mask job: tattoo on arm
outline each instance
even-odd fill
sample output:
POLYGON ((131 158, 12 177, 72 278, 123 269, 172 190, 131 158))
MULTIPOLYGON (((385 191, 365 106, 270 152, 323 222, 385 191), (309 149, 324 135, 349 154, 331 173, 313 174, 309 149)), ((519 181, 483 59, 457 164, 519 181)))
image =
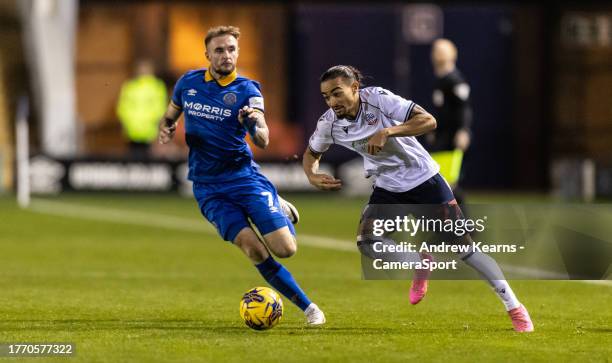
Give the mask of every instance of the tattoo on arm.
POLYGON ((312 149, 309 144, 307 149, 308 151, 314 158, 318 160, 319 159, 322 157, 323 153, 318 152, 312 149))
POLYGON ((415 104, 407 118, 403 123, 404 124, 394 126, 384 129, 388 137, 418 136, 426 132, 428 132, 436 128, 436 122, 435 118, 420 106, 415 104))
POLYGON ((432 116, 420 106, 416 104, 415 104, 408 117, 405 121, 406 122, 413 120, 417 118, 427 118, 432 116))

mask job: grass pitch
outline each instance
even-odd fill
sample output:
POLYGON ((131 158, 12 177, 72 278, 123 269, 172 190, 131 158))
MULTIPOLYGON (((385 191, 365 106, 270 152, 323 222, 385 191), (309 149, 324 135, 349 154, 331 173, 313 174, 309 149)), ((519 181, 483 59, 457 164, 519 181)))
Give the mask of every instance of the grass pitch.
POLYGON ((0 342, 75 342, 76 356, 69 358, 0 358, 15 361, 151 362, 314 361, 345 362, 434 361, 612 361, 612 286, 560 281, 513 281, 512 285, 534 320, 536 333, 515 334, 502 305, 483 281, 433 281, 426 299, 415 307, 408 303, 409 281, 362 281, 359 260, 353 241, 363 199, 343 199, 324 194, 290 198, 301 209, 302 221, 298 228, 300 246, 297 255, 283 262, 310 296, 325 312, 329 323, 321 328, 306 328, 302 312, 285 300, 285 312, 280 325, 269 331, 259 332, 248 329, 238 317, 239 298, 246 289, 266 283, 239 250, 217 237, 213 228, 201 217, 194 200, 167 196, 69 195, 54 199, 36 199, 31 210, 19 210, 11 197, 0 198, 0 342))

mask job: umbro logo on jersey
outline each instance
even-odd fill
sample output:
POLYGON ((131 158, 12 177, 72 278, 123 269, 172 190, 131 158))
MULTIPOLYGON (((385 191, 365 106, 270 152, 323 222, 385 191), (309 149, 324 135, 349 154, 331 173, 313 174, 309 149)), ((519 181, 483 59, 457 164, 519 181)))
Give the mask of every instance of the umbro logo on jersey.
POLYGON ((343 127, 342 126, 343 131, 347 134, 348 134, 348 131, 349 127, 347 126, 343 127))
POLYGON ((378 121, 376 118, 375 114, 371 113, 366 113, 365 118, 365 119, 368 125, 375 125, 378 121))
POLYGON ((192 88, 193 89, 189 89, 187 93, 188 96, 195 96, 197 94, 197 90, 192 88))

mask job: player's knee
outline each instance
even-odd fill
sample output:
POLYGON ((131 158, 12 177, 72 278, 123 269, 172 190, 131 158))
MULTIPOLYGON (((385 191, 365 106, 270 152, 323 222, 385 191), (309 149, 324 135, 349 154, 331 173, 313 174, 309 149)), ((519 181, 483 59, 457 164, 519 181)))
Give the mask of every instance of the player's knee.
POLYGON ((274 252, 277 257, 282 258, 287 258, 293 256, 297 251, 297 246, 296 244, 292 242, 293 243, 288 243, 284 244, 277 248, 274 252))
POLYGON ((254 233, 241 233, 234 239, 234 244, 243 251, 243 252, 252 262, 258 263, 262 262, 268 257, 268 253, 264 245, 262 244, 254 233))
POLYGON ((274 255, 280 258, 287 258, 293 256, 297 251, 297 246, 295 238, 286 227, 285 229, 278 230, 264 236, 267 245, 271 251, 274 255))
POLYGON ((256 263, 260 263, 264 261, 269 256, 264 246, 258 241, 254 242, 250 241, 246 243, 239 246, 243 252, 252 262, 256 263))
POLYGON ((380 238, 379 240, 369 239, 358 239, 357 241, 357 245, 358 249, 361 254, 362 255, 368 258, 373 259, 380 258, 379 254, 375 252, 374 245, 375 243, 379 243, 381 242, 380 238))

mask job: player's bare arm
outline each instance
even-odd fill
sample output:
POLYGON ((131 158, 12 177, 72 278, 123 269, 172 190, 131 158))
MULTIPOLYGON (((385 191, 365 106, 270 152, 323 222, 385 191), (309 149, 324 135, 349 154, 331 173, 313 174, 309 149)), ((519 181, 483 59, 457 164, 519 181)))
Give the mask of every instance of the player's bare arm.
POLYGON ((170 102, 166 111, 159 124, 159 132, 158 137, 159 143, 164 144, 170 142, 173 138, 176 131, 176 127, 177 121, 180 116, 182 112, 181 108, 172 102, 170 102))
POLYGON ((319 162, 323 154, 316 152, 309 147, 308 147, 304 153, 303 158, 303 169, 311 185, 312 185, 321 190, 325 190, 329 191, 342 189, 342 181, 324 173, 319 173, 319 162))
POLYGON ((403 124, 382 129, 373 135, 367 143, 368 153, 374 155, 383 149, 389 137, 418 136, 433 130, 436 128, 436 122, 435 118, 421 107, 416 104, 410 114, 403 124))
POLYGON ((238 121, 245 126, 251 137, 254 144, 263 149, 267 147, 269 143, 269 130, 267 126, 263 112, 261 110, 245 106, 239 110, 238 121))

